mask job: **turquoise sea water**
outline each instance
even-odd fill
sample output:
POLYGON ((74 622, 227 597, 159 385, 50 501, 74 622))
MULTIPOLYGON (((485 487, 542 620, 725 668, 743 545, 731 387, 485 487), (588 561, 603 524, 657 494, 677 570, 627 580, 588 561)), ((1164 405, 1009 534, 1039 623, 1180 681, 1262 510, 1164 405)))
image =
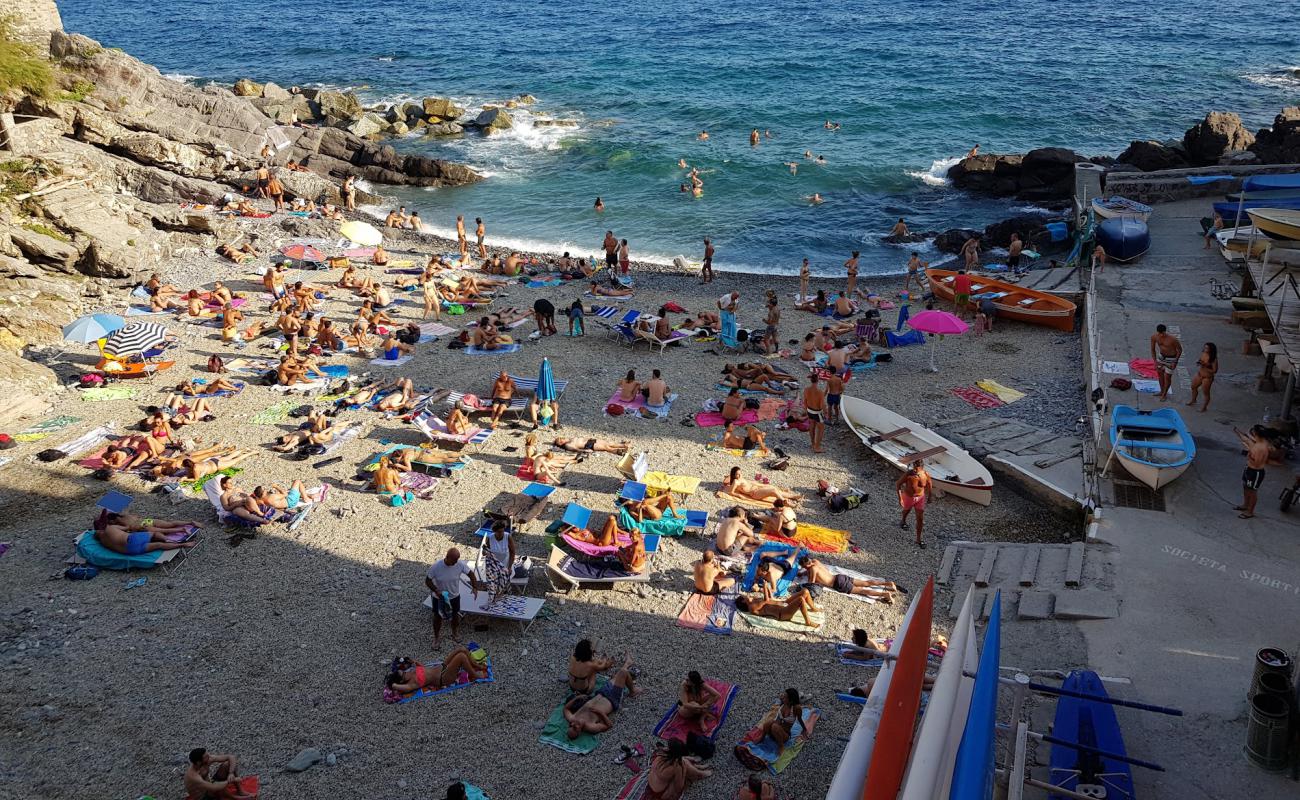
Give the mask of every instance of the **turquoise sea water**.
POLYGON ((1300 10, 1292 3, 1141 2, 1070 4, 1031 0, 1003 5, 972 2, 901 3, 776 1, 745 6, 674 0, 652 4, 468 2, 298 0, 287 5, 248 0, 180 0, 167 4, 137 0, 62 0, 64 25, 133 54, 182 79, 228 84, 239 78, 356 88, 368 102, 448 95, 470 107, 527 92, 540 98, 531 113, 580 121, 577 129, 533 126, 529 111, 518 115, 518 129, 497 138, 403 139, 399 147, 471 163, 489 178, 470 188, 404 191, 399 198, 438 230, 450 231, 457 213, 485 218, 491 240, 593 253, 607 227, 629 240, 634 258, 700 257, 702 236, 713 237, 720 267, 793 273, 804 256, 821 270, 837 270, 852 249, 861 249, 864 273, 898 271, 907 252, 878 243, 897 216, 906 216, 915 230, 984 224, 1022 204, 975 199, 941 186, 945 164, 978 142, 984 152, 1016 152, 1038 146, 1065 146, 1090 154, 1117 154, 1131 138, 1175 138, 1210 109, 1238 111, 1252 128, 1267 124, 1282 105, 1300 103, 1300 10), (679 157, 700 168, 706 189, 700 200, 679 193, 679 157), (754 149, 747 136, 754 127, 775 134, 754 149), (823 167, 802 159, 805 150, 827 158, 823 167), (590 208, 599 194, 608 207, 599 217, 590 208), (826 200, 816 208, 803 199, 816 191, 826 200), (838 133, 821 128, 827 118, 842 124, 838 133), (706 144, 694 138, 704 128, 712 135, 706 144))

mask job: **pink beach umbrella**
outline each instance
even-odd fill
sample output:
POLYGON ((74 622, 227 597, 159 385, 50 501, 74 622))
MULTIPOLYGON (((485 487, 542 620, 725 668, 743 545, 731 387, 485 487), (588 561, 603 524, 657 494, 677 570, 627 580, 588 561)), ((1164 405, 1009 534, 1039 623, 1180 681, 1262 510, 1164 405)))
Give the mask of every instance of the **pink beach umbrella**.
MULTIPOLYGON (((936 310, 925 310, 910 318, 908 322, 909 327, 922 333, 942 335, 959 335, 969 330, 969 325, 955 315, 948 312, 936 310)), ((932 342, 930 368, 932 372, 939 372, 935 360, 935 354, 938 339, 934 338, 932 342)))

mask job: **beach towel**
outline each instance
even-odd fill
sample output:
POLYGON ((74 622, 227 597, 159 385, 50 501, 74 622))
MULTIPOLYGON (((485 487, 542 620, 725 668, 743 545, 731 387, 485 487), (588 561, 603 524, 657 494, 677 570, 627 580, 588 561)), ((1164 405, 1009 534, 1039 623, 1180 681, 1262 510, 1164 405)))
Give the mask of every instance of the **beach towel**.
POLYGON ((724 593, 716 595, 705 595, 694 591, 688 599, 677 619, 677 626, 717 635, 730 635, 734 629, 735 605, 736 594, 734 588, 724 593))
POLYGON ((1110 374, 1114 374, 1126 377, 1130 375, 1130 368, 1128 364, 1124 362, 1107 361, 1103 360, 1101 363, 1101 371, 1110 374))
POLYGON ((299 382, 288 386, 277 384, 268 387, 273 391, 280 393, 296 392, 300 392, 305 395, 314 393, 325 390, 328 386, 328 378, 319 378, 314 380, 306 382, 299 382))
MULTIPOLYGON (((562 573, 579 581, 595 582, 626 579, 634 575, 624 569, 619 561, 611 560, 594 563, 582 561, 571 556, 567 556, 559 562, 559 568, 562 573)), ((647 552, 649 547, 647 543, 647 552)))
POLYGON ((760 629, 777 630, 797 634, 817 632, 824 627, 826 619, 824 611, 809 612, 809 619, 814 623, 810 626, 804 624, 802 613, 797 614, 793 620, 785 621, 759 615, 738 611, 737 613, 752 627, 760 629))
POLYGON ((421 340, 423 341, 425 337, 435 337, 454 334, 456 330, 439 322, 427 322, 419 325, 419 329, 421 334, 421 340))
POLYGON ((976 387, 995 396, 1004 403, 1009 404, 1024 398, 1026 394, 1017 390, 1013 389, 990 379, 984 379, 976 382, 976 387))
MULTIPOLYGON (((225 390, 213 392, 205 392, 187 396, 197 399, 208 398, 218 398, 235 396, 241 394, 246 386, 244 382, 232 382, 237 388, 234 390, 225 390)), ((201 386, 206 384, 206 379, 196 378, 191 381, 195 386, 201 386)))
MULTIPOLYGON (((496 682, 490 656, 485 662, 488 671, 486 677, 471 681, 467 673, 463 671, 458 675, 456 683, 441 689, 422 688, 415 692, 404 695, 397 700, 397 704, 404 704, 431 697, 445 694, 469 687, 475 684, 496 682)), ((430 665, 425 665, 427 669, 441 669, 441 662, 436 662, 430 665)))
POLYGON ((644 800, 649 781, 649 769, 643 769, 630 778, 627 783, 614 798, 614 800, 644 800))
POLYGON ((94 429, 55 448, 66 456, 74 456, 103 444, 114 436, 114 427, 111 423, 94 429))
POLYGON ((885 331, 887 347, 894 347, 924 344, 925 340, 924 334, 919 331, 911 330, 904 334, 900 334, 890 331, 885 331))
POLYGON ((323 458, 331 456, 347 442, 359 435, 361 431, 361 423, 353 423, 335 435, 332 441, 325 445, 325 451, 318 457, 323 458))
POLYGON ((14 441, 25 442, 38 441, 81 420, 80 418, 68 415, 60 415, 51 419, 34 424, 14 435, 14 441))
POLYGON ((666 741, 675 739, 685 742, 689 733, 714 741, 720 729, 725 722, 739 689, 738 685, 714 678, 706 678, 704 683, 719 693, 719 699, 711 708, 712 716, 707 723, 697 719, 684 719, 677 714, 679 707, 675 702, 664 715, 654 729, 653 735, 666 741))
POLYGON ((166 310, 159 311, 155 311, 149 306, 142 306, 132 305, 127 308, 124 316, 130 317, 135 316, 165 315, 175 312, 166 310))
POLYGON ((684 495, 693 495, 698 489, 701 479, 694 476, 672 475, 662 471, 648 471, 642 478, 642 482, 646 484, 652 495, 656 495, 665 492, 671 492, 684 495))
POLYGON ((477 346, 472 346, 465 348, 462 352, 468 355, 477 356, 487 356, 507 354, 517 352, 522 346, 518 343, 512 343, 500 347, 494 350, 486 350, 482 349, 477 346))
POLYGON ((630 530, 634 528, 646 535, 654 535, 674 537, 679 537, 683 535, 687 522, 686 512, 680 512, 681 516, 675 516, 671 510, 667 511, 660 520, 636 520, 625 506, 618 511, 618 527, 622 530, 630 530))
POLYGON ((528 288, 548 288, 562 285, 563 281, 560 277, 549 277, 543 278, 539 276, 528 280, 526 284, 528 288))
POLYGON ((561 537, 567 546, 590 557, 597 558, 612 556, 617 552, 618 547, 630 544, 631 539, 620 531, 616 535, 616 545, 608 546, 597 545, 577 538, 568 533, 563 533, 561 537))
POLYGON ((165 551, 157 550, 135 555, 126 555, 110 550, 102 545, 90 531, 85 531, 76 541, 76 554, 88 563, 103 569, 121 570, 138 569, 149 569, 155 567, 165 551))
POLYGON ((1158 394, 1160 390, 1159 382, 1156 380, 1134 380, 1132 383, 1133 388, 1138 392, 1153 394, 1158 394))
POLYGON ((570 753, 584 755, 593 751, 599 744, 599 739, 594 735, 584 731, 576 739, 570 740, 567 735, 568 722, 565 720, 563 712, 565 703, 569 702, 571 696, 557 706, 547 720, 539 738, 540 742, 570 753))
MULTIPOLYGON (((760 390, 744 389, 743 388, 738 391, 741 396, 748 397, 768 398, 773 396, 770 392, 760 390)), ((719 383, 714 385, 715 390, 727 393, 733 388, 725 384, 719 383)), ((783 386, 782 390, 788 387, 783 386)))
POLYGON ((83 402, 101 402, 126 399, 136 399, 136 387, 107 386, 107 387, 98 387, 78 390, 78 395, 83 402))
POLYGON ((1144 378, 1153 379, 1158 378, 1155 362, 1151 359, 1132 359, 1127 363, 1132 373, 1144 378))
MULTIPOLYGON (((736 745, 734 752, 738 760, 748 769, 756 771, 766 771, 772 774, 779 774, 798 756, 806 741, 813 733, 821 714, 818 708, 804 707, 799 733, 788 741, 783 751, 778 757, 775 744, 763 731, 766 718, 745 734, 740 743, 736 745)), ((775 712, 775 707, 769 714, 775 712)))
POLYGON ((850 535, 847 531, 832 529, 808 523, 798 522, 794 536, 788 538, 775 535, 768 535, 769 540, 787 543, 802 547, 813 552, 824 553, 840 553, 847 550, 850 535))
MULTIPOLYGON (((882 580, 882 579, 864 574, 851 569, 829 564, 824 564, 832 575, 845 575, 856 580, 882 580)), ((835 593, 839 596, 865 603, 872 604, 879 602, 875 599, 864 595, 835 593)))
POLYGON ((292 400, 287 400, 269 406, 256 414, 250 419, 250 424, 268 426, 283 423, 289 418, 289 411, 298 406, 299 402, 292 400))
POLYGON ((395 359, 389 359, 382 357, 370 360, 371 365, 384 367, 395 367, 403 365, 410 361, 415 356, 412 354, 408 354, 395 359))
POLYGON ((723 490, 719 490, 714 494, 718 497, 733 502, 752 507, 766 509, 773 509, 774 505, 772 500, 758 500, 744 496, 733 494, 723 490))
POLYGON ((881 667, 885 662, 883 658, 860 659, 848 657, 848 654, 854 652, 853 648, 843 643, 836 643, 836 654, 838 659, 841 664, 850 666, 871 667, 881 667))
POLYGON ((978 409, 990 409, 1004 405, 1003 401, 989 393, 973 387, 952 387, 951 393, 962 399, 972 406, 978 409))
POLYGON ((725 447, 721 445, 722 433, 719 436, 706 442, 705 445, 706 450, 724 453, 735 457, 746 458, 758 457, 761 453, 757 448, 746 451, 742 449, 725 447))
MULTIPOLYGON (((697 427, 716 427, 725 426, 726 421, 720 412, 701 411, 694 416, 697 427)), ((745 409, 735 421, 735 424, 741 426, 759 422, 758 410, 752 409, 745 409)))
POLYGON ((203 490, 204 486, 212 480, 227 476, 233 476, 242 473, 243 469, 239 467, 228 467, 221 470, 209 473, 193 480, 181 480, 179 483, 181 487, 196 494, 203 490))
MULTIPOLYGON (((758 568, 764 556, 769 556, 785 560, 792 565, 797 564, 799 556, 806 552, 791 544, 772 542, 766 542, 754 551, 751 555, 741 587, 747 591, 753 588, 757 575, 758 568)), ((786 594, 795 575, 793 570, 787 570, 782 578, 777 583, 775 594, 779 598, 786 594)))

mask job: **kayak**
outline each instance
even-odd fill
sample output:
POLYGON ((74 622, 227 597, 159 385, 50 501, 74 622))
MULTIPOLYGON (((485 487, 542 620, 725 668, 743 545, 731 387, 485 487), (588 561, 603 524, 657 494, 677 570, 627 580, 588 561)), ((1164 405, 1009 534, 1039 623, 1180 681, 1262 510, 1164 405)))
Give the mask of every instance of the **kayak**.
POLYGON ((970 706, 954 769, 949 800, 991 800, 994 783, 994 746, 999 679, 1001 591, 997 591, 991 611, 970 706))
MULTIPOLYGON (((1124 762, 1077 750, 1066 745, 1052 743, 1049 782, 1062 789, 1110 800, 1131 800, 1135 796, 1130 766, 1124 762)), ((1052 733, 1056 738, 1123 756, 1127 754, 1114 706, 1106 703, 1075 697, 1061 696, 1058 702, 1052 733)), ((1069 674, 1061 687, 1065 690, 1104 698, 1108 696, 1103 684, 1095 672, 1077 669, 1069 674)), ((1048 791, 1050 800, 1065 800, 1064 796, 1048 791)))

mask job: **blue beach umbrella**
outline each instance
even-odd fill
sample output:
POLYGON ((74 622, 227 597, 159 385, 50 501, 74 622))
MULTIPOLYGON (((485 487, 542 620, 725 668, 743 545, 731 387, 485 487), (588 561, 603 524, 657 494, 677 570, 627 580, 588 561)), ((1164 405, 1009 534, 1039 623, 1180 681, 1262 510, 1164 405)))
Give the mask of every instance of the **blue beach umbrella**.
POLYGON ((556 401, 557 395, 552 368, 548 358, 544 358, 540 368, 536 393, 536 397, 538 401, 556 401))
POLYGON ((81 344, 86 344, 105 338, 109 334, 124 327, 126 323, 123 317, 116 315, 104 313, 97 313, 81 317, 63 328, 62 333, 65 340, 81 344))

